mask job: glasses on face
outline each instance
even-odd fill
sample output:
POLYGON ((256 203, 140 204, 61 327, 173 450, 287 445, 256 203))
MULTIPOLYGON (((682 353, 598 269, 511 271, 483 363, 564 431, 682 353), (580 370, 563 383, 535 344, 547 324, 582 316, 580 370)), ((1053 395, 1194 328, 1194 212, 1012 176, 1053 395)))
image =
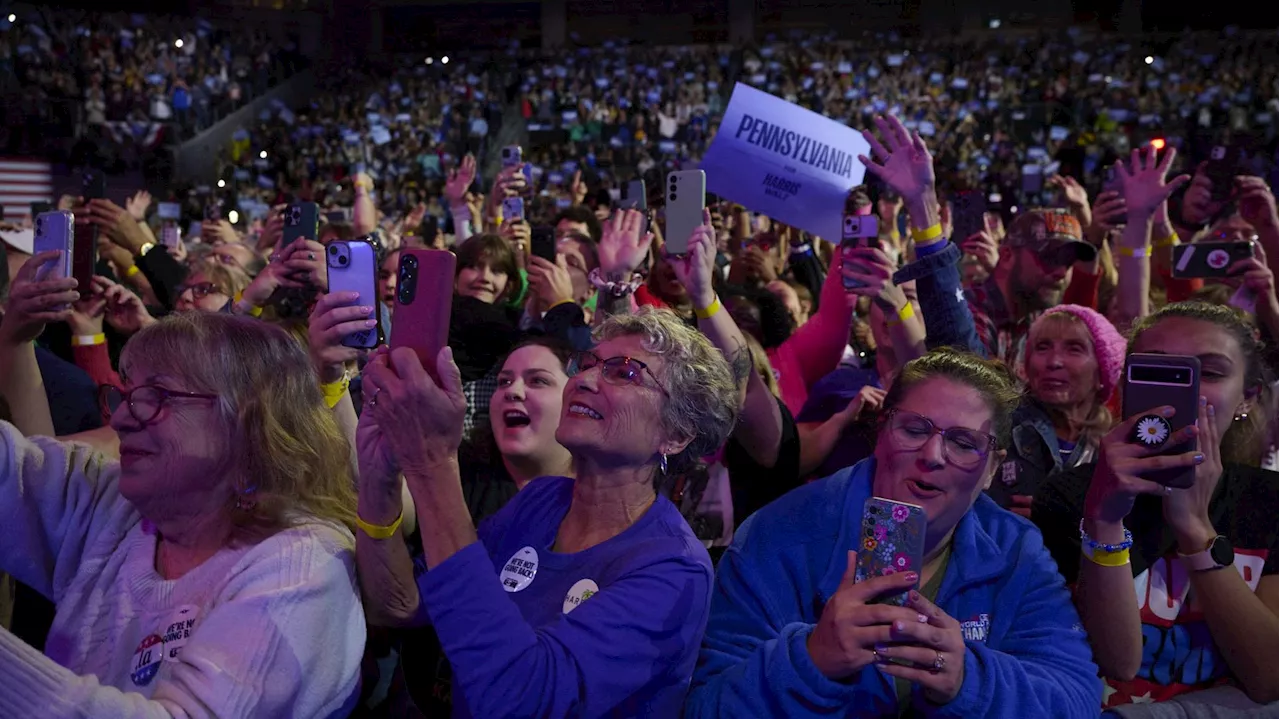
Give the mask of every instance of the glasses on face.
POLYGON ((1239 228, 1228 228, 1208 234, 1200 242, 1257 242, 1259 238, 1258 235, 1239 228))
POLYGON ((100 403, 107 412, 114 414, 121 404, 127 404, 132 417, 141 424, 148 424, 153 421, 167 403, 175 399, 188 399, 211 400, 219 399, 217 395, 170 390, 158 385, 140 385, 127 391, 112 385, 103 385, 100 389, 100 403))
POLYGON ((213 260, 222 265, 243 269, 242 265, 234 256, 229 253, 224 253, 215 251, 208 256, 213 260))
POLYGON ((913 412, 897 409, 893 409, 886 413, 885 423, 895 444, 903 450, 919 450, 937 433, 943 436, 943 455, 947 462, 962 469, 975 469, 983 464, 997 443, 995 438, 987 433, 961 427, 939 428, 928 418, 913 412))
POLYGON ((602 379, 613 385, 643 385, 643 373, 647 373, 652 379, 656 387, 665 396, 670 396, 656 376, 644 362, 627 356, 619 356, 603 359, 591 351, 577 352, 570 361, 567 373, 572 376, 600 366, 602 379))
POLYGON ((189 285, 182 285, 178 287, 176 296, 180 297, 190 289, 193 299, 198 300, 213 294, 226 294, 219 286, 212 282, 202 282, 189 285))

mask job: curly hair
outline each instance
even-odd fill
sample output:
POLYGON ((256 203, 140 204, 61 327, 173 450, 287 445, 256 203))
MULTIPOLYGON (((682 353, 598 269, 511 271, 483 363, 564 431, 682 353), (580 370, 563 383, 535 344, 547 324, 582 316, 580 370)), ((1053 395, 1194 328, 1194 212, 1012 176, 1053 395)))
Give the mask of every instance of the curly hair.
POLYGON ((645 350, 663 358, 664 362, 656 373, 668 393, 661 412, 662 428, 672 436, 692 439, 686 449, 668 460, 676 468, 714 452, 725 443, 737 420, 739 410, 737 385, 727 359, 703 334, 687 325, 671 310, 643 307, 636 314, 612 315, 594 331, 596 343, 627 336, 640 336, 645 350))
POLYGON ((948 347, 940 347, 908 362, 897 377, 885 398, 883 406, 886 411, 897 407, 911 388, 933 378, 942 377, 971 388, 978 392, 992 412, 993 434, 1001 448, 1008 446, 1012 427, 1012 414, 1021 401, 1022 395, 1017 381, 1007 366, 998 360, 984 360, 975 355, 948 347))
POLYGON ((226 469, 239 484, 226 498, 230 506, 240 493, 251 493, 257 503, 251 510, 234 510, 238 538, 261 537, 304 521, 308 516, 340 524, 355 531, 356 499, 351 447, 325 403, 305 346, 280 327, 260 320, 223 313, 194 312, 171 315, 135 334, 125 346, 119 359, 122 378, 138 363, 181 379, 192 390, 217 395, 227 443, 226 469))

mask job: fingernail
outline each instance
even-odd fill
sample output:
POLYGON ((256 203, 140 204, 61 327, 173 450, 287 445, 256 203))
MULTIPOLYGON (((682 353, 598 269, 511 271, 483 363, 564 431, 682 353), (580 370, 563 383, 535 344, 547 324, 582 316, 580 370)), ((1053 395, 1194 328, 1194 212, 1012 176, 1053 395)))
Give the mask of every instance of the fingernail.
POLYGON ((874 646, 877 652, 881 652, 886 651, 889 647, 889 645, 882 643, 876 643, 874 646))
POLYGON ((905 631, 906 627, 905 623, 901 621, 897 621, 899 622, 895 622, 894 627, 897 631, 905 631))
POLYGON ((918 622, 923 624, 928 622, 928 618, 926 615, 922 614, 918 614, 918 622))
POLYGON ((376 320, 370 319, 372 320, 366 320, 365 323, 366 326, 371 328, 377 325, 377 320, 376 320))
POLYGON ((1173 407, 1168 407, 1163 410, 1161 414, 1166 418, 1171 417, 1177 412, 1173 407))
POLYGON ((1201 453, 1197 453, 1194 457, 1194 463, 1198 465, 1203 463, 1204 459, 1204 455, 1201 453))
POLYGON ((1207 412, 1210 417, 1214 417, 1216 414, 1215 407, 1210 403, 1207 407, 1207 412))
POLYGON ((360 308, 362 312, 368 313, 373 311, 373 307, 371 306, 365 305, 360 308))
POLYGON ((1199 399, 1199 404, 1202 408, 1206 407, 1207 403, 1207 398, 1204 396, 1200 396, 1199 399))
POLYGON ((918 574, 914 572, 908 572, 904 574, 904 580, 909 582, 914 583, 919 580, 918 574))

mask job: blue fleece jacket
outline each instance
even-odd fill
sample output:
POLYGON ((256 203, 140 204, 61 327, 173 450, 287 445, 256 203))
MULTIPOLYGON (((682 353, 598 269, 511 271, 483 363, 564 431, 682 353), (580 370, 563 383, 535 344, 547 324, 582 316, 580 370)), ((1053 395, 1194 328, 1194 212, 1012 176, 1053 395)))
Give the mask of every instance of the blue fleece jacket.
MULTIPOLYGON (((876 465, 872 458, 829 477, 796 489, 747 519, 718 565, 711 614, 686 708, 686 717, 879 717, 899 714, 893 679, 872 664, 844 683, 827 679, 813 664, 805 646, 828 599, 835 593, 847 567, 847 551, 857 547, 857 531, 876 465)), ((964 681, 958 696, 946 705, 931 705, 916 688, 911 702, 918 715, 942 717, 1099 717, 1102 689, 1087 640, 1058 569, 1035 526, 981 495, 954 530, 952 553, 935 602, 962 625, 967 647, 964 681)))

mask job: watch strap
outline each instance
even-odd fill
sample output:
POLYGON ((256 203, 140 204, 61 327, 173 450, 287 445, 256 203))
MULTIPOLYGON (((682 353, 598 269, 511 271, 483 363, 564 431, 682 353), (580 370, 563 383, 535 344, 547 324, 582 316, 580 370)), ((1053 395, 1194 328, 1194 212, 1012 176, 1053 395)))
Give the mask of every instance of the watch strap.
POLYGON ((1212 551, 1215 544, 1220 540, 1225 540, 1225 537, 1218 535, 1211 540, 1203 550, 1189 554, 1178 553, 1178 557, 1182 560, 1187 568, 1193 571, 1203 571, 1222 568, 1227 565, 1220 564, 1214 559, 1212 551))

